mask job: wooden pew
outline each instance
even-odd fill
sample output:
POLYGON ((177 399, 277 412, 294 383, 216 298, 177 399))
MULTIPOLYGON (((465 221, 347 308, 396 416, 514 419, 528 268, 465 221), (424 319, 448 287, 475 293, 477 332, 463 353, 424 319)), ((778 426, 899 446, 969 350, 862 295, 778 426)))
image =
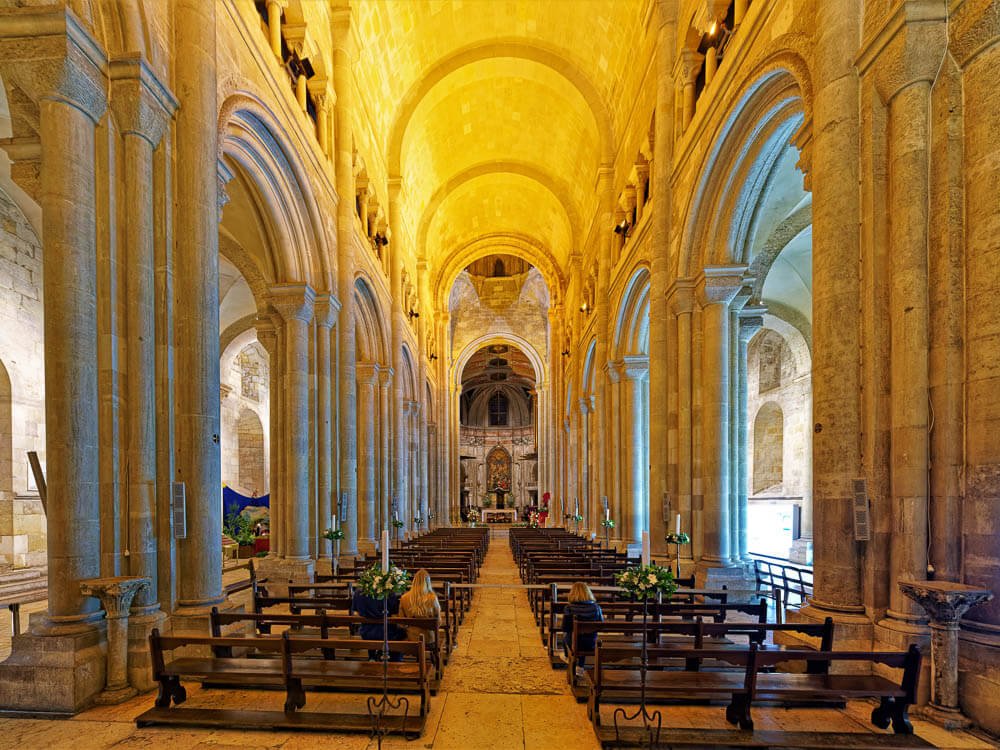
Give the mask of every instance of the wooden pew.
POLYGON ((240 728, 279 728, 356 732, 370 732, 372 723, 368 714, 296 712, 305 706, 307 687, 363 694, 381 693, 385 668, 388 691, 393 694, 409 693, 420 695, 418 714, 386 717, 389 732, 415 737, 422 733, 429 706, 428 674, 423 640, 392 642, 392 649, 414 657, 415 662, 376 662, 301 658, 305 654, 330 648, 362 650, 381 649, 382 641, 319 639, 291 639, 287 633, 278 638, 221 638, 197 636, 162 637, 155 628, 149 637, 154 676, 160 687, 154 706, 135 719, 137 727, 168 724, 240 728), (248 685, 284 688, 286 692, 284 711, 250 710, 223 708, 202 709, 170 708, 185 703, 187 696, 181 679, 194 679, 237 689, 248 685), (268 658, 229 657, 178 657, 166 663, 164 653, 189 646, 207 647, 213 651, 249 648, 276 656, 268 658))
MULTIPOLYGON (((719 746, 729 746, 728 740, 749 746, 840 747, 930 747, 913 736, 907 713, 908 706, 915 700, 921 656, 915 645, 906 652, 850 652, 795 650, 765 650, 752 643, 745 649, 724 650, 666 647, 647 648, 648 659, 658 663, 671 659, 700 662, 706 659, 720 659, 742 669, 706 672, 701 671, 653 669, 646 672, 645 694, 648 702, 659 703, 697 698, 725 702, 725 720, 745 730, 740 735, 716 733, 712 735, 719 746), (836 742, 826 733, 769 732, 767 745, 756 744, 762 739, 746 735, 754 728, 749 708, 754 701, 780 702, 790 707, 821 701, 841 701, 852 698, 878 698, 881 704, 872 711, 871 722, 880 729, 892 725, 896 735, 858 734, 853 743, 838 734, 836 742), (845 661, 877 663, 903 670, 899 683, 876 674, 829 674, 830 664, 845 661), (801 675, 761 671, 789 661, 802 661, 820 666, 801 675)), ((633 746, 621 732, 602 724, 601 705, 634 703, 642 684, 638 659, 639 647, 600 644, 597 649, 587 710, 601 745, 633 746)), ((685 744, 671 733, 658 739, 662 745, 676 746, 685 744)))

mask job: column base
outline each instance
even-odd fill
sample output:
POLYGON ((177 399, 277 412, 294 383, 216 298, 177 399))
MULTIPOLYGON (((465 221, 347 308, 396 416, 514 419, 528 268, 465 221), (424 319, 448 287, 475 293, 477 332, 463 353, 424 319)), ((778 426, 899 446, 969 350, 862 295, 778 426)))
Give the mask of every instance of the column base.
POLYGON ((158 685, 152 678, 152 667, 149 646, 149 635, 153 629, 159 629, 161 633, 165 632, 165 627, 167 620, 167 614, 157 608, 150 612, 131 614, 129 618, 128 631, 128 663, 127 670, 129 684, 139 692, 145 692, 153 689, 158 685))
POLYGON ((125 702, 140 693, 130 685, 125 686, 114 690, 103 690, 97 697, 94 702, 98 705, 116 705, 125 702))
POLYGON ((810 538, 800 538, 793 541, 792 545, 789 551, 789 559, 791 562, 803 565, 813 565, 813 540, 810 538))
MULTIPOLYGON (((825 603, 812 599, 805 606, 785 609, 785 618, 788 623, 802 623, 821 624, 828 617, 834 621, 834 648, 838 650, 848 650, 871 651, 873 642, 873 622, 867 615, 864 607, 856 605, 837 605, 825 603)), ((797 647, 806 646, 814 648, 818 646, 818 640, 807 638, 792 632, 775 633, 775 644, 797 647)), ((834 672, 845 673, 871 671, 848 662, 834 665, 834 672)))
MULTIPOLYGON (((930 629, 926 618, 904 613, 896 613, 889 609, 884 618, 875 623, 873 648, 877 650, 906 651, 912 643, 918 645, 924 656, 922 660, 916 703, 925 705, 930 701, 931 665, 930 629)), ((874 672, 891 678, 897 673, 881 665, 875 665, 874 672)))
POLYGON ((723 585, 733 595, 740 596, 744 593, 749 598, 756 589, 756 578, 752 564, 734 564, 725 562, 709 560, 703 558, 696 563, 694 572, 696 587, 707 589, 721 589, 723 585))
POLYGON ((949 708, 932 704, 927 704, 914 707, 910 712, 911 717, 929 721, 948 730, 961 730, 971 728, 974 723, 957 708, 949 708))
POLYGON ((33 627, 31 632, 13 637, 12 653, 0 666, 0 708, 17 711, 69 714, 77 713, 91 704, 104 688, 106 679, 106 626, 102 620, 84 629, 79 627, 75 633, 43 635, 44 627, 33 627))
POLYGON ((301 559, 291 558, 279 558, 269 556, 261 559, 256 569, 258 579, 266 579, 268 583, 268 591, 274 595, 284 595, 282 584, 290 582, 312 582, 315 577, 316 561, 310 558, 301 559))

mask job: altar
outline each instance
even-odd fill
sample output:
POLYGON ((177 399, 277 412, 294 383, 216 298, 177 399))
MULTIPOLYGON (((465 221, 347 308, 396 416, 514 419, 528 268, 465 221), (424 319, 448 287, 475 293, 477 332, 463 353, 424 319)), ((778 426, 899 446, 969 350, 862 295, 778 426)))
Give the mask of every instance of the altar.
POLYGON ((517 521, 517 511, 514 509, 490 509, 489 508, 481 510, 482 520, 485 523, 513 523, 517 521))

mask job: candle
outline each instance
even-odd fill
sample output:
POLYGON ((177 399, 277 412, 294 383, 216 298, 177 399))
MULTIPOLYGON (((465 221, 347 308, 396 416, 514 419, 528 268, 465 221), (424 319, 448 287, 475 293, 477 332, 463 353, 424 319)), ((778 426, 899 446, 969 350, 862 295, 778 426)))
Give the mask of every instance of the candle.
POLYGON ((642 534, 641 563, 645 566, 650 564, 650 555, 649 536, 647 531, 643 531, 642 534))
POLYGON ((575 515, 579 515, 579 503, 578 498, 575 498, 575 515))
POLYGON ((679 535, 681 532, 681 514, 678 513, 676 516, 676 533, 679 535))
POLYGON ((605 521, 610 520, 610 510, 606 508, 605 509, 605 521))
POLYGON ((330 528, 334 530, 337 530, 336 515, 331 515, 331 524, 330 528))
POLYGON ((389 534, 388 530, 383 530, 381 543, 382 547, 382 570, 386 572, 389 568, 389 534))

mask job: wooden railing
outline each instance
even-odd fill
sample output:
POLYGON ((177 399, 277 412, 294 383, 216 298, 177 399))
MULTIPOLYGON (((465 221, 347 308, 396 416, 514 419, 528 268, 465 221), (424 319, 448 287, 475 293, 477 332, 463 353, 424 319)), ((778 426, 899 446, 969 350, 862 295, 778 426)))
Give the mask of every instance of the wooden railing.
POLYGON ((761 554, 751 553, 756 569, 756 581, 758 590, 769 589, 776 603, 776 613, 780 623, 785 605, 802 605, 813 593, 813 570, 811 566, 797 565, 785 559, 761 554))

